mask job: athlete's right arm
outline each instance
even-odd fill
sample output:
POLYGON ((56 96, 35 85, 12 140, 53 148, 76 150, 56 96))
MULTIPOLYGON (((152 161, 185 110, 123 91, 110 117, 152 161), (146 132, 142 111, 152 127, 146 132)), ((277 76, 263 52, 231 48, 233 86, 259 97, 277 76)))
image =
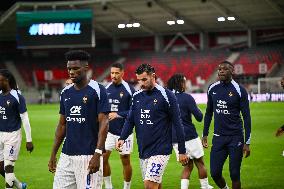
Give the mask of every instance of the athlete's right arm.
POLYGON ((211 95, 210 96, 209 91, 207 95, 208 98, 206 111, 204 119, 204 126, 202 140, 203 147, 207 148, 208 147, 208 143, 207 138, 209 131, 209 129, 211 122, 213 114, 213 103, 211 95))
POLYGON ((66 120, 64 115, 60 114, 59 122, 57 128, 56 127, 55 137, 54 141, 50 158, 48 165, 49 169, 50 172, 54 173, 56 169, 56 155, 60 146, 62 143, 66 135, 66 120))

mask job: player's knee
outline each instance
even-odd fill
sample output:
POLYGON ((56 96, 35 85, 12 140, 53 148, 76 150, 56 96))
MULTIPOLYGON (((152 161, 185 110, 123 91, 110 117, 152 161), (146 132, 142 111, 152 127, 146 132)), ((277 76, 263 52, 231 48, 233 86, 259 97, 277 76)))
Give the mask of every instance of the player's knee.
POLYGON ((5 181, 9 186, 13 186, 14 182, 16 178, 14 173, 5 173, 5 181))

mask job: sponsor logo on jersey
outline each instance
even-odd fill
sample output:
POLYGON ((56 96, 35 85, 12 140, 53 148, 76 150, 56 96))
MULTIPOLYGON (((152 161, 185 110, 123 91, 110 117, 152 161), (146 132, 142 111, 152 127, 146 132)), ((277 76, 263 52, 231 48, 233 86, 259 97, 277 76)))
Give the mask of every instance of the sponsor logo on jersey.
POLYGON ((118 111, 118 104, 120 104, 120 101, 117 99, 109 99, 109 102, 111 106, 111 111, 116 112, 118 111))
POLYGON ((70 115, 81 115, 81 112, 80 111, 82 107, 80 106, 72 106, 70 109, 70 115))
POLYGON ((141 112, 140 116, 141 120, 140 118, 140 124, 144 124, 145 123, 147 125, 153 125, 153 124, 150 118, 151 118, 150 114, 150 110, 142 109, 141 108, 140 114, 141 112))
POLYGON ((81 117, 78 116, 81 116, 81 111, 82 107, 80 106, 72 106, 70 109, 70 116, 66 117, 66 121, 69 122, 76 122, 80 123, 85 122, 85 118, 81 117), (75 116, 77 117, 72 117, 75 116))
POLYGON ((221 114, 230 114, 230 112, 228 110, 227 102, 226 101, 218 100, 217 99, 217 104, 216 113, 221 114))
POLYGON ((6 114, 5 116, 6 112, 5 111, 5 107, 0 106, 0 119, 2 116, 2 119, 7 119, 6 114))

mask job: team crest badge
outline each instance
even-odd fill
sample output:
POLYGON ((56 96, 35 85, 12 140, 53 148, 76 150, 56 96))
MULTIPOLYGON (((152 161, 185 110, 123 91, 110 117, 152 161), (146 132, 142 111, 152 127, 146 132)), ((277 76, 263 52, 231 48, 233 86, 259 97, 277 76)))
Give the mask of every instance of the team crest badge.
POLYGON ((154 106, 157 102, 157 99, 154 99, 153 103, 154 101, 154 106))
POLYGON ((83 103, 85 103, 86 104, 88 99, 87 96, 84 96, 83 99, 83 103))
POLYGON ((6 100, 8 101, 6 102, 8 107, 10 104, 10 100, 6 100))
POLYGON ((121 99, 124 95, 124 93, 122 92, 120 92, 120 97, 121 99))
POLYGON ((232 97, 233 95, 232 91, 231 93, 230 91, 229 96, 232 97))

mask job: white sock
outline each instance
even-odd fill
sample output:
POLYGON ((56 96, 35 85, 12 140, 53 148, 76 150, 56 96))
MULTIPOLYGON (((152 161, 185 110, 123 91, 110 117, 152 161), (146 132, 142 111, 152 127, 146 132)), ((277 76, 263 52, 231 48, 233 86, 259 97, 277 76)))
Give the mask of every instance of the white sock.
POLYGON ((181 179, 181 189, 188 189, 189 185, 189 179, 181 179))
POLYGON ((223 188, 221 189, 229 189, 228 185, 226 184, 227 185, 223 188))
POLYGON ((18 189, 22 189, 22 183, 16 178, 14 181, 14 186, 18 189))
POLYGON ((128 182, 124 181, 124 185, 123 189, 130 189, 131 183, 131 181, 128 182))
POLYGON ((111 180, 111 176, 106 176, 108 177, 103 177, 103 178, 105 185, 105 189, 113 189, 113 188, 111 180))
POLYGON ((208 178, 202 178, 204 179, 199 179, 201 185, 201 189, 209 189, 209 187, 208 178))

